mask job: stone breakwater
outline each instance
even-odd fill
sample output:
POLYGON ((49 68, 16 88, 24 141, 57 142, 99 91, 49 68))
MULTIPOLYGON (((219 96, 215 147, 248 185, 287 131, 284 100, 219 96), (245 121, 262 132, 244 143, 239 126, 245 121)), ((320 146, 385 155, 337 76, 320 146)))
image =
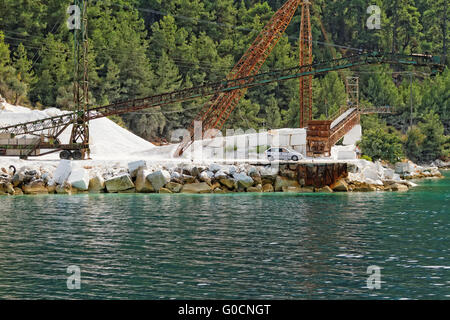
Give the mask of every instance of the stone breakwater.
POLYGON ((262 193, 278 192, 295 193, 313 193, 389 191, 407 191, 415 185, 408 179, 430 177, 442 177, 437 167, 424 168, 411 163, 398 163, 395 167, 361 160, 353 161, 342 166, 331 163, 331 167, 338 166, 338 176, 330 180, 330 171, 322 170, 319 164, 310 163, 306 164, 295 163, 259 166, 246 164, 224 165, 214 163, 202 166, 188 163, 160 165, 152 165, 144 161, 129 162, 127 167, 101 167, 83 166, 81 162, 61 160, 58 165, 48 166, 24 166, 20 168, 0 168, 0 195, 24 195, 98 193, 151 193, 170 194, 174 193, 197 194, 205 194, 210 193, 221 194, 237 192, 262 193))

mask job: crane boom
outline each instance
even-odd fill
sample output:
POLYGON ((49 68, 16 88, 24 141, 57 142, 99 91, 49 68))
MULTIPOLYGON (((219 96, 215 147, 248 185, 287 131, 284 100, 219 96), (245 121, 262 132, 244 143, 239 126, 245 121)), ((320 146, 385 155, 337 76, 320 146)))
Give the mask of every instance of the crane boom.
MULTIPOLYGON (((227 80, 233 80, 257 74, 271 53, 273 49, 281 38, 293 17, 299 5, 302 0, 288 0, 274 15, 269 22, 263 29, 246 52, 228 75, 227 80)), ((194 137, 194 125, 197 120, 203 123, 202 130, 202 134, 211 129, 222 129, 222 128, 241 99, 245 94, 247 88, 243 87, 232 91, 221 92, 213 96, 203 107, 201 111, 188 128, 191 137, 190 142, 194 137)), ((189 139, 179 145, 177 152, 179 157, 190 145, 189 139)))

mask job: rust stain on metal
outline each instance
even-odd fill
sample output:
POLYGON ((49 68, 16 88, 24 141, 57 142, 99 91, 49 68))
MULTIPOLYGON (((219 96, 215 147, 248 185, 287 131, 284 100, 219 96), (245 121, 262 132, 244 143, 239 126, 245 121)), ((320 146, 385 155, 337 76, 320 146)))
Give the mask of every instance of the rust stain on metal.
POLYGON ((297 166, 297 176, 299 183, 305 186, 312 186, 318 188, 331 185, 340 179, 348 177, 348 169, 346 163, 332 163, 330 164, 302 164, 297 166))

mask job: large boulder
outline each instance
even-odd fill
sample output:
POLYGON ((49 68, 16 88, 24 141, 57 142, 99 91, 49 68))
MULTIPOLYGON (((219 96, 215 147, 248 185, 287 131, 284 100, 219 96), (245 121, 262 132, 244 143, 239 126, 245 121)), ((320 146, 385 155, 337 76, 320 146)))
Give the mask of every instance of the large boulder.
POLYGON ((196 194, 203 194, 210 193, 213 191, 210 186, 206 183, 202 182, 204 183, 197 183, 184 185, 181 191, 181 193, 196 194))
POLYGON ((283 187, 282 191, 286 193, 312 193, 314 192, 314 188, 310 187, 298 187, 290 186, 288 187, 283 187))
POLYGON ((344 179, 340 179, 332 185, 330 187, 333 191, 338 192, 348 192, 348 185, 345 181, 344 179))
POLYGON ((395 179, 394 178, 395 171, 392 169, 384 169, 384 179, 389 180, 395 179))
POLYGON ((220 179, 219 182, 228 189, 231 190, 236 189, 238 187, 237 183, 234 179, 228 178, 223 178, 225 179, 220 179))
POLYGON ((316 190, 317 193, 333 193, 333 191, 329 186, 325 186, 325 187, 317 189, 316 190))
POLYGON ((72 171, 68 179, 68 182, 72 187, 77 189, 81 191, 87 191, 89 188, 89 181, 90 183, 89 175, 88 171, 82 168, 80 169, 76 169, 72 171))
POLYGON ((15 193, 14 187, 11 183, 7 182, 1 182, 0 185, 0 194, 7 194, 14 195, 15 193))
MULTIPOLYGON (((262 184, 262 179, 261 175, 257 169, 255 167, 255 170, 251 170, 248 174, 254 181, 254 185, 262 184)), ((254 168, 253 166, 252 168, 254 168)))
POLYGON ((277 167, 268 166, 270 167, 262 167, 260 170, 260 174, 263 180, 264 179, 276 179, 277 176, 279 171, 277 167))
POLYGON ((98 174, 97 173, 94 177, 89 180, 89 189, 88 187, 89 192, 94 193, 99 193, 105 190, 106 187, 104 178, 98 174))
POLYGON ((60 195, 70 195, 77 194, 77 190, 73 188, 72 187, 70 184, 66 183, 65 184, 56 186, 55 188, 55 192, 60 195))
POLYGON ((247 188, 247 192, 252 193, 261 193, 263 192, 263 188, 260 184, 254 187, 251 187, 247 188))
POLYGON ((52 172, 52 176, 55 183, 59 184, 60 181, 62 181, 61 184, 67 181, 68 178, 73 169, 73 164, 71 160, 60 160, 57 167, 56 166, 56 170, 52 172))
POLYGON ((302 188, 299 186, 296 187, 292 186, 284 186, 286 187, 282 187, 282 191, 285 193, 300 193, 302 192, 302 188))
POLYGON ((397 183, 395 183, 391 185, 390 188, 392 191, 405 192, 409 190, 408 186, 407 186, 403 184, 397 183))
POLYGON ((70 175, 72 171, 72 162, 69 160, 60 160, 59 164, 56 170, 53 174, 53 178, 56 183, 60 185, 64 184, 66 182, 70 175))
POLYGON ((159 170, 147 176, 147 179, 151 184, 156 192, 160 192, 158 191, 166 185, 166 184, 170 182, 171 178, 171 176, 169 172, 165 170, 159 170))
POLYGON ((141 193, 151 193, 155 192, 155 190, 153 186, 147 178, 151 173, 149 171, 145 170, 141 167, 136 174, 136 183, 135 181, 136 192, 141 193))
POLYGON ((265 184, 263 187, 263 192, 266 193, 270 193, 274 192, 274 188, 272 184, 265 184))
POLYGON ((183 175, 181 179, 184 184, 191 184, 196 182, 196 178, 190 175, 183 175))
POLYGON ((282 191, 283 189, 283 187, 300 187, 300 185, 298 181, 287 178, 288 177, 277 176, 275 183, 275 191, 278 192, 282 191))
POLYGON ((122 174, 124 175, 117 176, 112 178, 105 181, 106 188, 109 193, 116 193, 134 189, 135 187, 129 174, 122 174))
POLYGON ((415 166, 412 162, 399 162, 395 164, 395 173, 402 175, 405 174, 410 174, 414 172, 416 168, 416 164, 415 166))
MULTIPOLYGON (((211 175, 208 174, 208 172, 204 171, 200 173, 199 173, 198 177, 201 182, 205 182, 209 185, 211 186, 212 185, 211 182, 211 175)), ((213 175, 215 175, 212 172, 210 173, 213 175)))
POLYGON ((223 167, 221 165, 213 163, 209 166, 208 171, 210 171, 214 173, 218 172, 219 171, 223 170, 223 167))
POLYGON ((370 179, 375 181, 380 179, 379 172, 376 166, 367 166, 369 167, 365 167, 362 171, 362 177, 365 179, 370 179))
POLYGON ((227 174, 222 170, 218 171, 217 171, 214 176, 214 177, 216 180, 225 179, 227 178, 227 174))
POLYGON ((361 182, 357 183, 352 187, 352 191, 355 192, 372 192, 377 191, 376 187, 365 182, 359 183, 361 182))
POLYGON ((29 195, 33 195, 48 194, 48 190, 43 180, 35 180, 26 185, 23 186, 22 189, 25 194, 29 195))
POLYGON ((24 173, 16 173, 12 178, 12 182, 15 188, 22 184, 25 178, 25 177, 24 173))
POLYGON ((161 188, 159 191, 160 194, 171 194, 174 193, 170 190, 166 188, 161 188))
POLYGON ((182 177, 182 176, 179 172, 175 171, 174 170, 171 174, 171 180, 180 181, 181 181, 182 177))
POLYGON ((168 182, 170 183, 166 184, 165 188, 169 190, 173 193, 179 193, 183 187, 183 185, 178 183, 172 182, 168 182))
POLYGON ((134 178, 135 178, 140 168, 141 169, 146 169, 147 167, 146 161, 140 160, 142 161, 136 161, 128 163, 128 171, 131 177, 134 178))
POLYGON ((233 176, 236 181, 237 181, 239 189, 240 188, 246 189, 253 186, 254 182, 254 180, 250 177, 247 175, 243 173, 235 173, 233 176))

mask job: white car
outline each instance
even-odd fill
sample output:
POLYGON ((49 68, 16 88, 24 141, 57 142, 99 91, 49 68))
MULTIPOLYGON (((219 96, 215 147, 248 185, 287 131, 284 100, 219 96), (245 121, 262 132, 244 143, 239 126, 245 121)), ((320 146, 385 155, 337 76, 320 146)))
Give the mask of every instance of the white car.
POLYGON ((288 161, 298 161, 303 159, 304 157, 301 153, 291 150, 287 148, 277 148, 273 147, 268 149, 265 153, 269 161, 279 160, 288 161))

